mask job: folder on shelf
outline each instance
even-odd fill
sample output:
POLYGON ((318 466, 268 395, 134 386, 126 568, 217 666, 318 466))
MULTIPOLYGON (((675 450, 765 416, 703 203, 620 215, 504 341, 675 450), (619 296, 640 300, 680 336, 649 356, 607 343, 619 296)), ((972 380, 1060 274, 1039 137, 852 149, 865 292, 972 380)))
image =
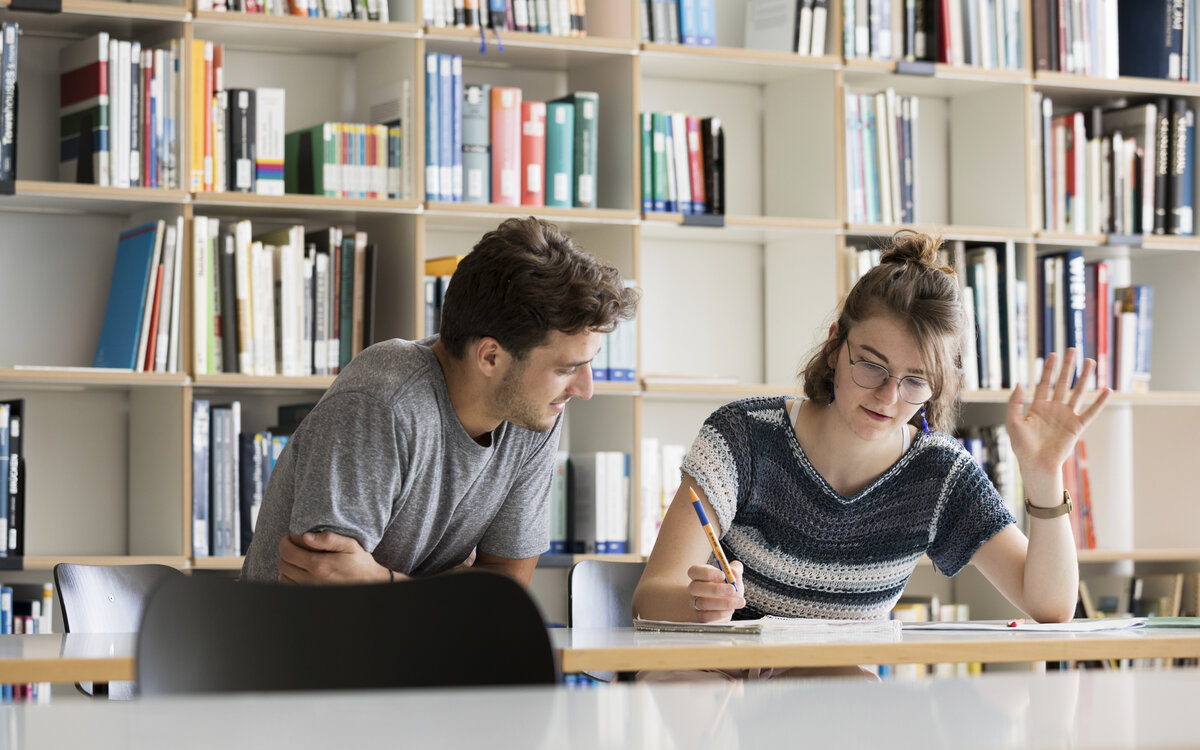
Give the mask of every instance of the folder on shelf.
POLYGON ((162 234, 163 222, 159 221, 128 230, 120 235, 105 318, 93 363, 93 367, 107 367, 133 370, 135 368, 147 300, 146 292, 150 282, 155 252, 162 234))

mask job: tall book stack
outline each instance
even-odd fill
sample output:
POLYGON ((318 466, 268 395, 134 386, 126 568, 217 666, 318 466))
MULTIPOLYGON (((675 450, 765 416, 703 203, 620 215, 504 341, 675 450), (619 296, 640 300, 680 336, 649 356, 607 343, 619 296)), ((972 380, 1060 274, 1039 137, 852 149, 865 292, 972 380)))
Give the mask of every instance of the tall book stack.
POLYGON ((1035 108, 1040 116, 1037 125, 1041 136, 1044 227, 1054 231, 1085 233, 1193 235, 1194 229, 1195 112, 1186 97, 1162 97, 1142 104, 1111 110, 1096 107, 1087 112, 1071 111, 1055 114, 1052 99, 1035 94, 1035 108))
POLYGON ((446 28, 493 29, 575 37, 586 36, 586 0, 425 0, 422 7, 424 24, 431 27, 446 28))
POLYGON ((592 92, 575 92, 548 102, 526 101, 520 88, 482 84, 463 86, 461 56, 430 52, 426 54, 425 155, 425 200, 431 201, 510 205, 597 208, 598 136, 599 96, 592 92))
POLYGON ((336 226, 308 232, 302 224, 257 234, 249 220, 224 224, 214 217, 194 217, 192 224, 193 251, 192 256, 193 312, 194 372, 297 376, 335 374, 374 339, 374 307, 378 250, 365 233, 336 226))
POLYGON ((182 41, 172 40, 160 49, 135 41, 119 40, 103 31, 60 49, 60 143, 59 178, 63 181, 118 187, 180 188, 182 183, 179 175, 183 87, 181 75, 182 41))
POLYGON ((630 475, 628 454, 612 451, 571 454, 569 464, 571 551, 578 554, 622 554, 628 551, 629 527, 630 475))
POLYGON ((920 214, 916 196, 918 158, 915 149, 918 142, 919 109, 917 97, 899 96, 890 88, 883 92, 862 94, 847 92, 845 98, 847 197, 850 223, 873 223, 896 224, 917 222, 920 214))
POLYGON ((680 112, 665 113, 645 112, 640 115, 642 161, 641 199, 643 212, 677 212, 687 214, 725 214, 725 176, 728 168, 725 162, 724 133, 720 118, 713 117, 702 118, 680 112))

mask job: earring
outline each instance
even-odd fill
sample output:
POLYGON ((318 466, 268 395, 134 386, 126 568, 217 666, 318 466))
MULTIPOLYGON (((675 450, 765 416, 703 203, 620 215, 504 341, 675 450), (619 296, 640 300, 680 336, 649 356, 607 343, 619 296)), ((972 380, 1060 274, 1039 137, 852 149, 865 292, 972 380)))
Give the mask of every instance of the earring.
POLYGON ((926 420, 926 408, 922 407, 920 412, 922 419, 922 424, 923 430, 926 435, 930 433, 929 426, 926 420))
POLYGON ((830 392, 829 401, 827 405, 827 408, 831 407, 835 399, 834 387, 831 382, 830 387, 830 392))

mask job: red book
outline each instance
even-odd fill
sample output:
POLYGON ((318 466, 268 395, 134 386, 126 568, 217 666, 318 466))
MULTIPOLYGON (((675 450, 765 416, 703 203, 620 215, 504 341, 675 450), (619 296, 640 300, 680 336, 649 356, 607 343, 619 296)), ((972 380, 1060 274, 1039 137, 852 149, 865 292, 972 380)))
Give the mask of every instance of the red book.
POLYGON ((546 106, 545 102, 526 101, 521 104, 521 157, 523 184, 520 204, 530 206, 545 206, 545 180, 546 106))
POLYGON ((518 206, 521 200, 521 133, 520 124, 522 93, 521 88, 494 86, 491 91, 492 202, 496 204, 518 206))
MULTIPOLYGON (((949 6, 950 0, 939 0, 937 15, 937 29, 938 39, 936 61, 940 63, 947 63, 951 61, 950 41, 949 6)), ((860 51, 856 49, 855 53, 866 52, 865 50, 860 51)), ((865 53, 858 56, 867 57, 865 53)))
MULTIPOLYGON (((1075 453, 1073 451, 1064 462, 1062 469, 1063 475, 1063 486, 1070 494, 1073 499, 1080 497, 1078 466, 1075 453)), ((1069 518, 1076 549, 1083 549, 1084 541, 1083 532, 1080 520, 1081 513, 1070 513, 1069 518)))
POLYGON ((690 169, 690 184, 693 213, 706 213, 705 186, 705 179, 700 138, 700 117, 688 115, 686 119, 687 125, 687 141, 690 169))
POLYGON ((150 322, 143 370, 147 372, 154 372, 155 352, 162 290, 163 274, 163 266, 160 262, 157 268, 150 322))
POLYGON ((1085 444, 1083 440, 1078 440, 1076 448, 1079 482, 1079 493, 1078 502, 1084 549, 1097 549, 1092 511, 1089 479, 1085 444))
POLYGON ((1096 343, 1094 358, 1097 364, 1095 374, 1097 387, 1113 387, 1111 354, 1110 347, 1112 314, 1109 272, 1109 265, 1107 261, 1099 261, 1089 267, 1094 276, 1096 343))

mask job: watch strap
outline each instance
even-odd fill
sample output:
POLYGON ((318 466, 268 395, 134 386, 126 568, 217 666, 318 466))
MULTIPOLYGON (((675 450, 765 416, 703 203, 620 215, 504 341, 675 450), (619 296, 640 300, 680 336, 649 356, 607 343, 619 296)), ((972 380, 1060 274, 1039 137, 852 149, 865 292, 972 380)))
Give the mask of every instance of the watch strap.
POLYGON ((1050 519, 1069 514, 1073 509, 1071 498, 1068 490, 1063 489, 1063 502, 1059 505, 1051 507, 1041 507, 1032 505, 1027 497, 1025 500, 1025 506, 1027 514, 1033 517, 1043 519, 1050 519))

